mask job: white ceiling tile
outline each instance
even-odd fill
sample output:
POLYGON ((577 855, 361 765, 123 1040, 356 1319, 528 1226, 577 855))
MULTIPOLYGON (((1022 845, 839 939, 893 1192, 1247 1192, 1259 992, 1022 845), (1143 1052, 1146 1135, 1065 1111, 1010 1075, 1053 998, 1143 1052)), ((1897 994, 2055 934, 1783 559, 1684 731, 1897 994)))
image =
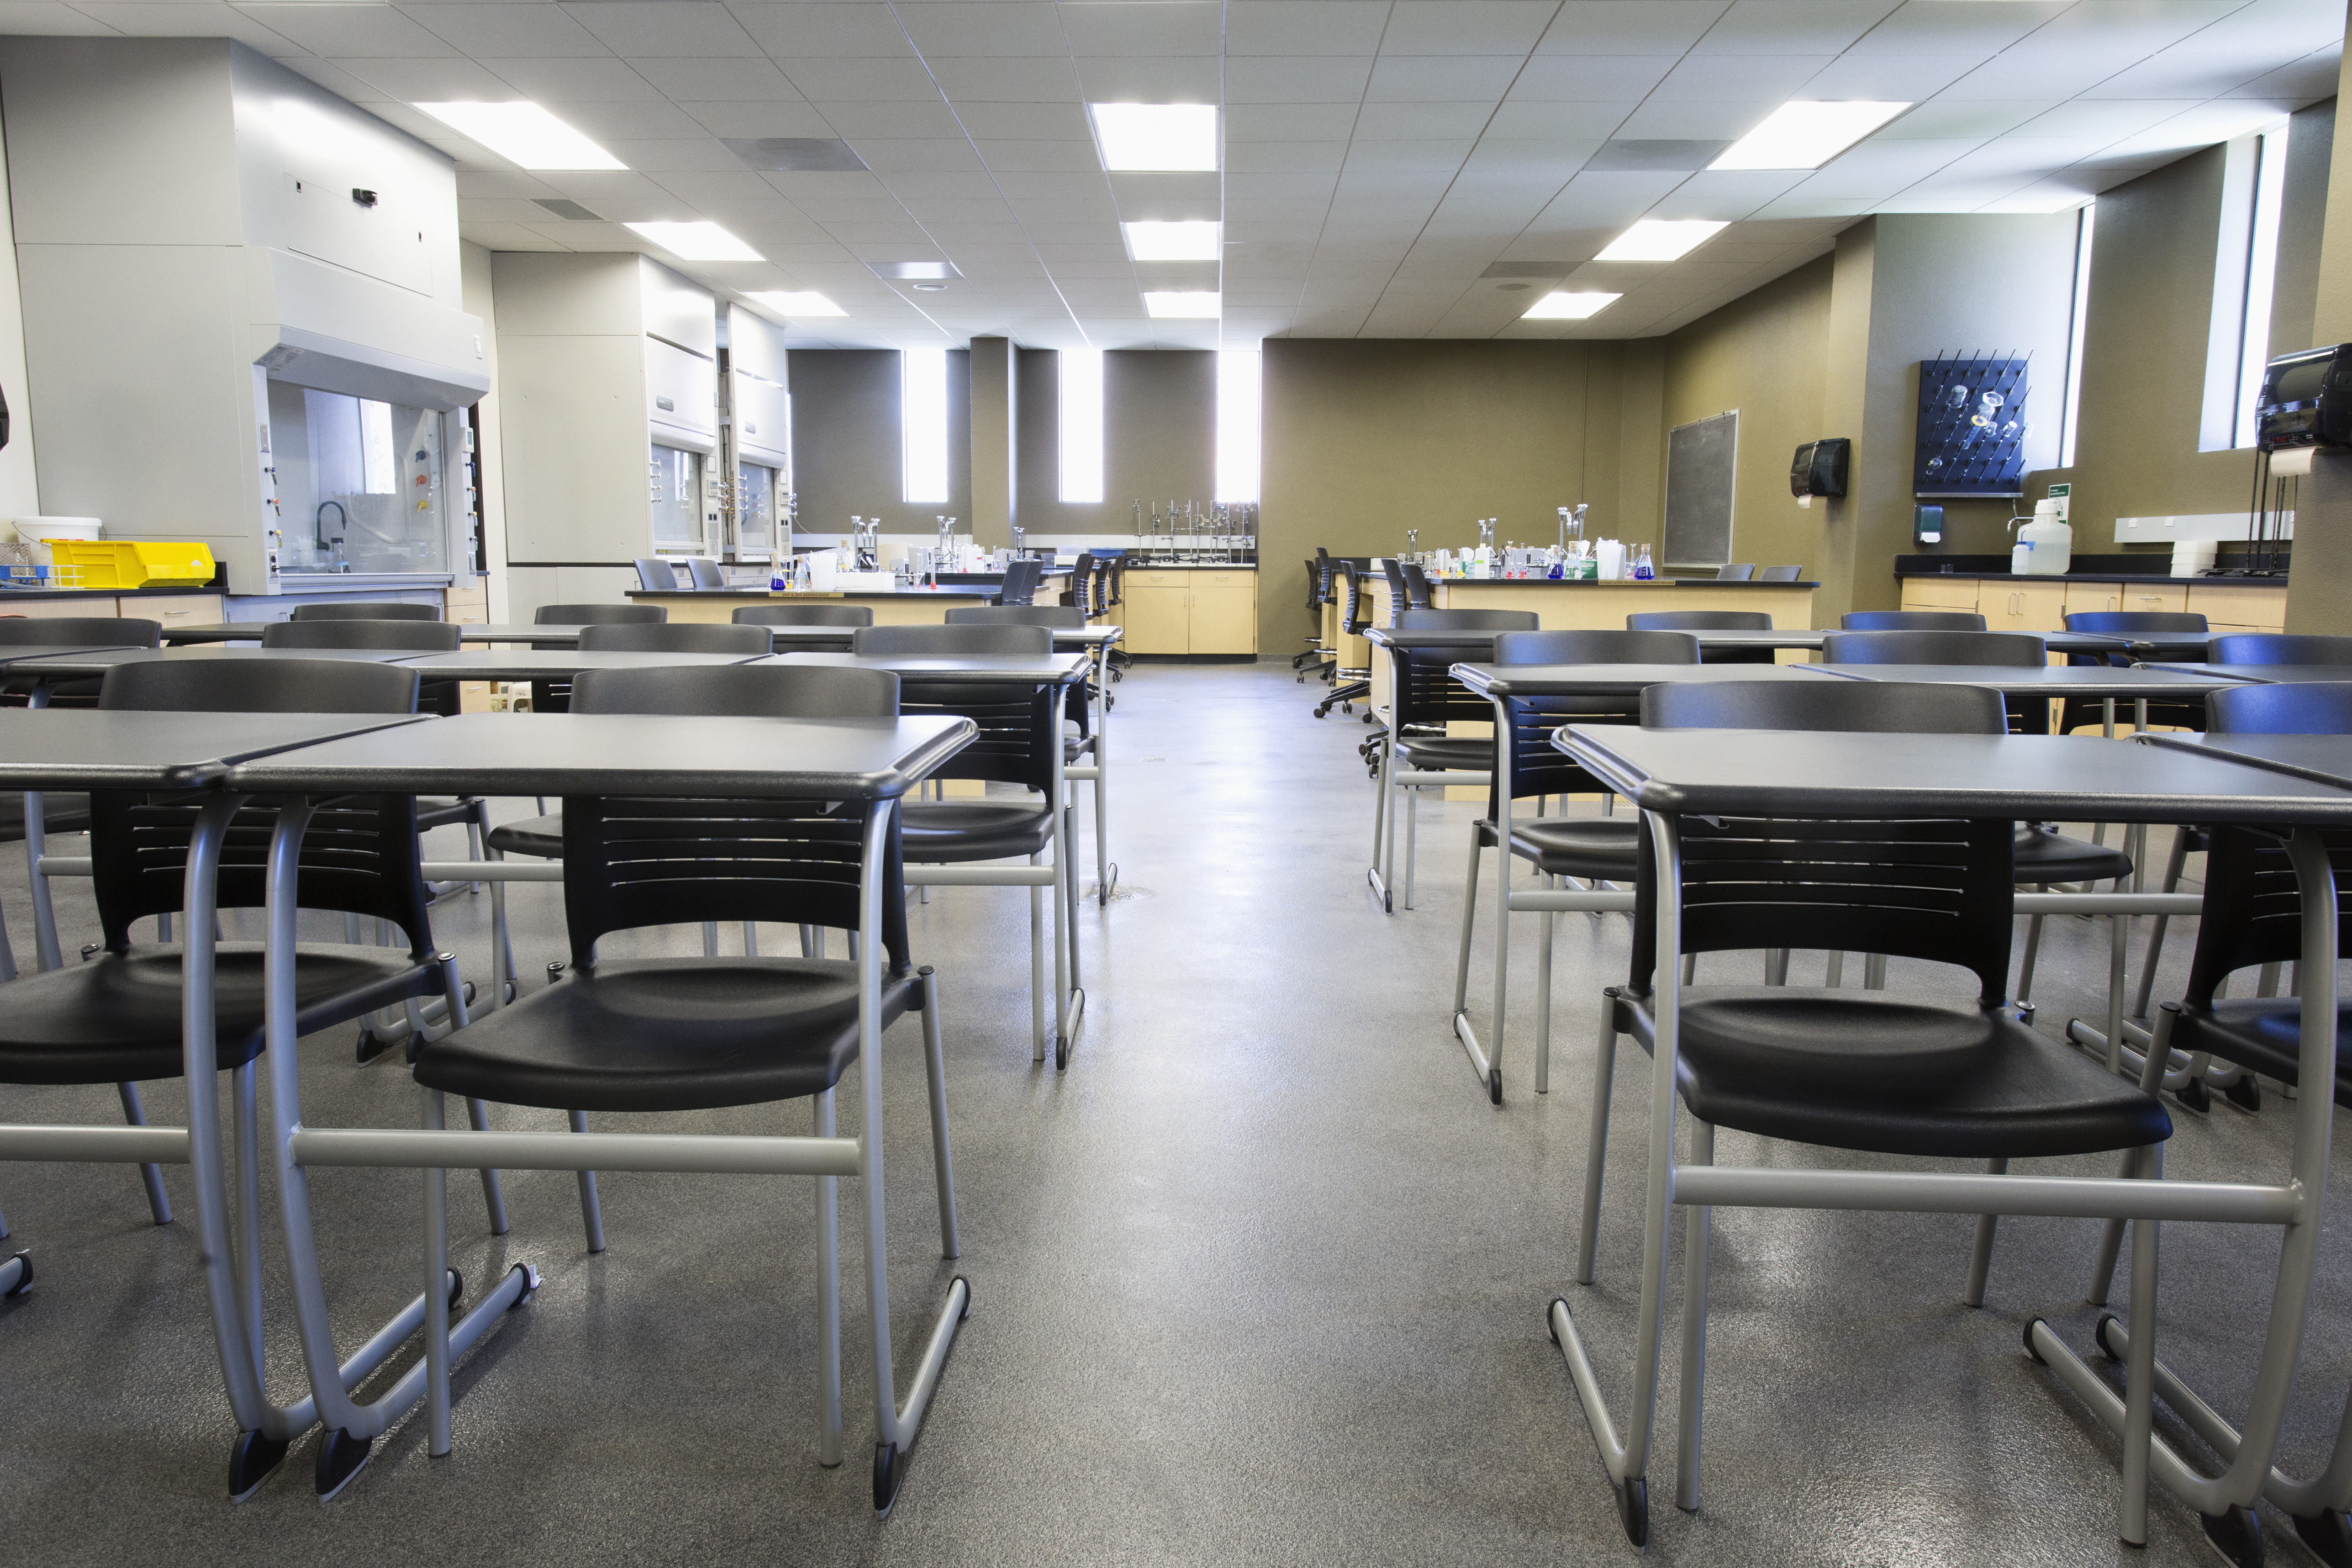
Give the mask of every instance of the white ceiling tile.
POLYGON ((1360 137, 1350 144, 1343 169, 1348 176, 1391 172, 1443 173, 1450 174, 1461 166, 1473 143, 1466 140, 1370 141, 1360 137))
POLYGON ((665 95, 677 102, 774 100, 802 102, 802 96, 774 66, 763 58, 635 58, 626 63, 665 95))
POLYGON ((2056 106, 2061 100, 2049 98, 1999 100, 1960 100, 1943 99, 1921 104, 1888 124, 1872 138, 1873 142, 1966 138, 1979 140, 2006 132, 2056 106))
POLYGON ((1775 105, 1790 97, 1830 62, 1831 56, 1793 54, 1766 56, 1693 55, 1677 63, 1654 89, 1652 101, 1693 100, 1703 102, 1758 102, 1775 105))
POLYGON ((572 101, 661 103, 667 101, 661 92, 625 62, 614 58, 562 57, 543 58, 489 58, 481 63, 530 98, 547 104, 572 101))
POLYGON ((355 104, 370 105, 385 100, 385 93, 329 61, 307 55, 276 58, 278 63, 355 104))
POLYGON ((2103 145, 2142 132, 2199 106, 2196 100, 2085 100, 2064 102, 2013 128, 2017 135, 2033 138, 2092 138, 2103 145))
MULTIPOLYGON (((429 59, 394 59, 344 58, 331 62, 390 97, 410 102, 505 99, 511 92, 501 79, 473 60, 448 58, 429 59)), ((447 127, 440 127, 437 134, 447 134, 447 127)))
POLYGON ((1916 102, 1928 99, 1979 65, 1977 57, 1925 57, 1847 54, 1836 58, 1801 86, 1799 97, 1824 100, 1850 99, 1916 102))
POLYGON ((1417 206, 1424 215, 1444 194, 1453 178, 1452 171, 1419 172, 1381 171, 1360 174, 1343 171, 1335 190, 1335 214, 1344 207, 1370 209, 1366 204, 1396 204, 1402 206, 1417 206))
POLYGON ((1343 142, 1276 142, 1229 143, 1226 149, 1226 169, 1235 173, 1336 172, 1344 164, 1349 144, 1343 142))
POLYGON ((1207 172, 1119 172, 1108 174, 1111 193, 1123 207, 1137 202, 1159 204, 1180 203, 1207 209, 1198 216, 1213 217, 1223 190, 1220 175, 1207 172))
POLYGON ((1349 103, 1300 103, 1293 104, 1232 104, 1223 110, 1223 126, 1229 158, 1235 143, 1331 141, 1344 142, 1351 133, 1359 112, 1358 106, 1349 103))
POLYGON ((2093 90, 2099 97, 2216 97, 2269 75, 2278 66, 2278 51, 2273 39, 2240 33, 2216 37, 2219 27, 2199 34, 2109 78, 2093 90))
POLYGON ((1767 206, 1759 216, 1798 218, 1843 218, 1861 216, 1873 211, 1877 197, 1842 198, 1812 196, 1801 191, 1780 198, 1767 206))
POLYGON ((870 169, 887 178, 894 173, 984 173, 979 157, 969 142, 959 139, 860 139, 853 148, 870 169))
POLYGON ((1794 189, 1799 195, 1837 198, 1892 196, 1919 180, 1934 174, 1954 160, 1974 151, 1981 138, 1891 141, 1874 138, 1803 179, 1794 189))
MULTIPOLYGON (((953 122, 961 133, 976 139, 1085 142, 1091 140, 1091 131, 1083 108, 1076 103, 972 103, 958 105, 951 110, 943 104, 936 106, 940 113, 953 122)), ((890 134, 889 130, 877 128, 864 133, 890 134)), ((934 135, 943 132, 928 129, 913 134, 934 135)), ((877 127, 887 123, 877 117, 877 127)))
POLYGON ((1639 216, 1689 176, 1684 173, 1636 171, 1580 174, 1571 180, 1542 214, 1538 222, 1549 229, 1627 223, 1639 216))
POLYGON ((920 61, 909 54, 901 58, 872 57, 775 57, 794 87, 812 101, 937 100, 939 89, 920 61))
POLYGON ((1042 171, 992 170, 991 179, 1003 196, 1044 196, 1107 198, 1109 191, 1108 178, 1099 169, 1042 171))
POLYGON ((1224 7, 1215 0, 1161 0, 1144 5, 1130 0, 1067 0, 1057 8, 1070 53, 1079 58, 1120 56, 1141 57, 1216 56, 1221 50, 1224 7))
POLYGON ((1672 56, 1654 55, 1586 58, 1561 56, 1538 56, 1529 58, 1508 90, 1509 102, 1550 102, 1597 103, 1638 101, 1649 94, 1677 63, 1672 56))
POLYGON ((1380 46, 1382 55, 1522 55, 1530 51, 1560 8, 1555 0, 1396 0, 1380 46))
POLYGON ((987 139, 977 141, 978 151, 990 170, 1001 173, 1090 173, 1099 177, 1099 159, 1092 142, 987 139))
POLYGON ((762 174, 763 180, 781 194, 797 202, 816 202, 829 200, 876 200, 888 197, 888 191, 877 177, 868 173, 843 172, 771 172, 762 174))
POLYGON ((2246 100, 2219 100, 2191 108, 2137 134, 2121 139, 2100 150, 2104 153, 2124 157, 2135 153, 2178 153, 2226 141, 2246 133, 2279 117, 2278 106, 2246 100))
MULTIPOLYGON (((1074 60, 1086 101, 1097 101, 1216 103, 1223 92, 1222 63, 1214 54, 1154 57, 1085 57, 1074 60)), ((1151 8, 1185 0, 1149 0, 1151 8)))
POLYGON ((1279 104, 1355 103, 1363 98, 1373 63, 1370 57, 1288 57, 1277 58, 1230 58, 1227 62, 1225 101, 1229 104, 1263 103, 1279 104))
POLYGON ((617 140, 651 139, 675 140, 712 135, 702 122, 679 107, 664 101, 614 103, 567 101, 553 105, 561 119, 609 148, 617 140))
POLYGON ((1078 82, 1067 58, 961 58, 930 60, 931 72, 951 101, 1075 102, 1078 96, 1078 82))
POLYGON ((1368 103, 1362 108, 1353 132, 1356 139, 1477 138, 1494 114, 1496 106, 1491 100, 1462 103, 1432 102, 1368 103))
POLYGON ((1629 103, 1558 102, 1521 101, 1514 98, 1498 106, 1483 140, 1517 142, 1547 141, 1579 142, 1608 138, 1615 132, 1633 106, 1629 103))
POLYGON ((556 192, 534 175, 518 171, 488 171, 484 172, 460 172, 456 177, 457 193, 461 197, 530 199, 556 195, 556 192))
POLYGON ((1226 51, 1230 57, 1311 56, 1350 53, 1370 56, 1377 50, 1391 9, 1387 0, 1230 0, 1226 20, 1226 51))
POLYGON ((1549 179, 1556 184, 1570 177, 1602 144, 1600 137, 1579 140, 1507 140, 1488 136, 1476 144, 1464 165, 1462 180, 1472 186, 1489 184, 1496 185, 1549 179))
POLYGON ((646 139, 614 141, 604 143, 614 156, 634 170, 654 174, 693 172, 733 172, 744 166, 713 139, 705 136, 692 139, 646 139))
POLYGON ((693 102, 681 107, 713 136, 747 139, 779 137, 822 138, 832 129, 817 107, 803 102, 751 101, 747 102, 693 102))
POLYGON ((2301 107, 2336 94, 2342 68, 2342 49, 2340 45, 2309 55, 2233 89, 2230 96, 2274 99, 2301 107))
POLYGON ((935 60, 957 57, 1067 56, 1069 47, 1051 0, 901 0, 893 7, 924 58, 935 60))
POLYGON ((460 237, 495 250, 525 252, 535 251, 559 253, 568 248, 561 243, 520 225, 468 222, 460 225, 460 237))
POLYGON ((79 7, 83 14, 124 35, 136 37, 230 37, 266 53, 279 55, 306 52, 299 45, 226 4, 194 0, 181 0, 177 3, 146 4, 110 4, 79 7))
POLYGON ((900 200, 971 200, 999 201, 1002 195, 996 179, 983 170, 957 174, 894 171, 877 176, 887 191, 900 200))
POLYGON ((1728 9, 1728 0, 1581 0, 1563 5, 1537 47, 1538 55, 1601 56, 1658 55, 1680 57, 1728 9))
MULTIPOLYGON (((344 4, 256 4, 238 7, 278 34, 319 55, 334 58, 427 58, 454 56, 459 51, 389 5, 362 5, 344 4)), ((9 31, 26 31, 14 13, 18 7, 0 8, 0 26, 9 31)), ((36 14, 47 8, 26 5, 20 9, 36 14)))
POLYGON ((2002 4, 1987 4, 1982 0, 1908 0, 1851 47, 1857 53, 1929 56, 1967 54, 1985 58, 2006 48, 2067 9, 2073 0, 2008 0, 2002 4))
POLYGON ((617 53, 629 56, 677 56, 719 57, 746 52, 756 46, 724 5, 698 0, 574 0, 563 9, 617 53))
POLYGON ((1777 105, 1769 101, 1711 101, 1654 98, 1632 110, 1615 132, 1619 138, 1715 141, 1734 141, 1759 123, 1777 105))
POLYGON ((1699 172, 1693 174, 1657 203, 1645 216, 1664 219, 1706 219, 1733 221, 1747 217, 1808 178, 1804 172, 1699 172))
POLYGON ((1694 47, 1699 54, 1765 55, 1782 54, 1832 55, 1848 47, 1896 8, 1899 0, 1738 0, 1694 47))
POLYGON ((773 57, 883 57, 912 55, 905 37, 888 7, 862 0, 835 0, 832 3, 764 4, 738 0, 730 7, 745 32, 773 57))
POLYGON ((419 5, 411 15, 412 19, 473 58, 498 57, 518 58, 607 54, 605 46, 557 5, 487 3, 483 4, 419 5))
POLYGON ((1527 62, 1516 56, 1395 56, 1383 54, 1375 64, 1366 98, 1378 101, 1496 101, 1504 95, 1527 62))

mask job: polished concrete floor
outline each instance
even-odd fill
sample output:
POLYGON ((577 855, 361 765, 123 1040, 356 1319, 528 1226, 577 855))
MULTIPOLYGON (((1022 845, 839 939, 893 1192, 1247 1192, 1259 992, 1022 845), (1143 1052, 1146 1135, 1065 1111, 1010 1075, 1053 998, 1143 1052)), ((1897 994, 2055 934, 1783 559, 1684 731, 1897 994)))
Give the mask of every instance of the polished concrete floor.
MULTIPOLYGON (((607 1175, 608 1252, 585 1253, 568 1174, 510 1175, 511 1234, 489 1237, 470 1180, 451 1182, 459 1264, 478 1289, 513 1259, 534 1261, 547 1283, 458 1366, 455 1453, 434 1460, 410 1420, 337 1501, 315 1500, 306 1443, 247 1504, 223 1500, 229 1421, 205 1323, 184 1171, 171 1176, 185 1218, 159 1231, 122 1168, 0 1167, 0 1206, 41 1269, 35 1291, 0 1312, 0 1557, 20 1563, 1533 1563, 1632 1561, 1544 1308, 1567 1294, 1622 1410, 1632 1349, 1645 1074, 1624 1052, 1598 1286, 1570 1283, 1598 988, 1623 976, 1626 921, 1570 916, 1560 925, 1553 1092, 1528 1093, 1535 921, 1517 921, 1507 1105, 1489 1106, 1447 1026, 1468 803, 1425 805, 1417 909, 1383 916, 1363 880, 1371 800, 1350 717, 1311 718, 1312 691, 1274 665, 1138 668, 1113 717, 1117 898, 1084 914, 1087 1024, 1067 1074, 1031 1062, 1022 891, 949 889, 912 912, 918 956, 941 973, 965 1257, 939 1259, 916 1025, 887 1042, 892 1333, 903 1374, 955 1272, 975 1295, 894 1519, 877 1524, 867 1501, 872 1412, 855 1184, 843 1184, 849 1464, 816 1464, 812 1184, 793 1179, 607 1175)), ((1748 1211, 1718 1215, 1703 1510, 1671 1507, 1674 1369, 1664 1374, 1653 1553, 1688 1564, 2190 1563, 2207 1555, 2189 1512, 2160 1497, 2145 1553, 2116 1544, 2115 1444, 2019 1345, 2023 1321, 2042 1313, 2084 1344, 2093 1222, 2007 1222, 1983 1310, 1959 1304, 1972 1223, 1963 1217, 1748 1211)), ((2242 1410, 2278 1243, 2264 1233, 2168 1226, 2161 1351, 2227 1410, 2242 1410)), ((328 1171, 314 1181, 336 1317, 346 1351, 414 1288, 418 1177, 328 1171)), ((2352 1258, 2328 1245, 2285 1460, 2304 1473, 2326 1454, 2352 1368, 2352 1258)), ((412 1126, 417 1097, 392 1062, 359 1069, 341 1030, 304 1044, 308 1120, 412 1126)), ((2283 1171, 2286 1103, 2273 1091, 2263 1114, 2176 1112, 2173 1175, 2248 1177, 2283 1171)), ((2036 986, 2046 1026, 2094 1007, 2105 943, 2088 921, 2058 921, 2036 986)), ((6 1120, 111 1120, 110 1090, 6 1089, 6 1120)), ((515 893, 525 974, 562 955, 554 888, 515 893)), ((436 936, 484 974, 488 900, 461 895, 436 908, 436 936)), ((646 1125, 800 1132, 804 1107, 644 1121, 646 1125)), ((1849 1163, 1726 1133, 1725 1161, 1849 1163)), ((273 1311, 271 1365, 283 1398, 300 1376, 287 1313, 273 1311)), ((8 863, 0 892, 26 952, 21 866, 8 863)), ((87 897, 67 890, 68 951, 95 932, 87 897)), ((176 1084, 149 1089, 158 1121, 184 1113, 176 1084)), ((2272 1514, 2273 1561, 2304 1554, 2272 1514)), ((554 1127, 552 1113, 500 1111, 503 1124, 554 1127)))

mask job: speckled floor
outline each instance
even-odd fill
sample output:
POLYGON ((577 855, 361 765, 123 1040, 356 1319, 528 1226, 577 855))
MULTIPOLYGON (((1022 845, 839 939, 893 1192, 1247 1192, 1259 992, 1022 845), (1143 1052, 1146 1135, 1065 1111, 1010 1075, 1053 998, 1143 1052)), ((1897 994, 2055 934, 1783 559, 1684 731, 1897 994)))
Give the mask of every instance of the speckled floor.
MULTIPOLYGON (((1560 926, 1554 1092, 1525 1094, 1533 986, 1515 985, 1507 1106, 1489 1107, 1446 1026, 1469 804, 1425 805, 1418 910, 1383 917, 1363 883, 1370 802, 1351 718, 1312 719, 1312 693, 1276 665, 1139 668, 1118 690, 1113 837, 1122 896, 1084 918, 1090 1006, 1066 1076, 1029 1060, 1023 892, 947 889, 913 912, 918 955, 942 974, 965 1258, 938 1258, 916 1025, 887 1045, 892 1337, 908 1369, 953 1271, 976 1292, 894 1519, 877 1524, 866 1496, 872 1423, 854 1184, 844 1193, 849 1457, 838 1470, 816 1465, 811 1184, 783 1178, 606 1176, 607 1253, 585 1254, 568 1174, 510 1175, 511 1235, 489 1237, 471 1183, 452 1180, 458 1264, 477 1287, 527 1258, 547 1285, 458 1366, 455 1453, 432 1460, 414 1420, 387 1436, 367 1472, 330 1506, 312 1497, 308 1443, 243 1507, 222 1497, 230 1424, 204 1317, 193 1216, 159 1232, 124 1169, 0 1167, 0 1206, 41 1269, 32 1295, 0 1308, 0 1557, 22 1563, 1363 1563, 1631 1562, 1544 1306, 1568 1293, 1621 1402, 1633 1334, 1642 1139, 1615 1140, 1598 1286, 1570 1283, 1598 988, 1623 973, 1625 921, 1570 916, 1560 926)), ((1703 1511, 1672 1509, 1673 1365, 1665 1372, 1653 1553, 1692 1564, 2189 1563, 2208 1556, 2189 1511, 2160 1497, 2145 1553, 2116 1544, 2115 1445, 2019 1346, 2024 1319, 2044 1313, 2083 1344, 2093 1222, 2007 1222, 1984 1310, 1959 1305, 1971 1225, 1966 1217, 1751 1212, 1718 1215, 1703 1511)), ((2162 1352, 2228 1410, 2241 1409, 2277 1248, 2271 1236, 2183 1225, 2168 1227, 2162 1352)), ((417 1178, 331 1171, 314 1181, 335 1314, 347 1349, 412 1289, 417 1178)), ((2352 1265, 2329 1245, 2291 1423, 2288 1468, 2316 1468, 2352 1376, 2352 1265)), ((309 1121, 412 1126, 416 1100, 396 1065, 356 1068, 344 1030, 305 1043, 309 1121)), ((2221 1177, 2281 1172, 2288 1124, 2276 1093, 2263 1115, 2177 1113, 2170 1173, 2221 1177)), ((2094 1005, 2105 939, 2088 921, 2053 921, 2037 989, 2048 1027, 2094 1005)), ((9 1090, 7 1120, 113 1120, 109 1090, 9 1090)), ((560 953, 555 889, 514 894, 526 975, 560 953)), ((461 896, 436 909, 436 937, 486 974, 488 900, 461 896)), ((662 1121, 712 1130, 805 1131, 807 1111, 793 1107, 662 1121)), ((1822 1155, 1725 1134, 1719 1158, 1801 1164, 1822 1155)), ((1616 1084, 1622 1130, 1646 1113, 1646 1081, 1629 1048, 1616 1084)), ((281 1397, 299 1377, 288 1315, 274 1311, 271 1358, 281 1397)), ((0 895, 27 951, 20 861, 0 854, 0 895)), ((69 947, 95 927, 86 896, 63 898, 69 947)), ((1532 980, 1533 920, 1519 920, 1515 980, 1532 980)), ((179 1118, 178 1087, 154 1085, 150 1111, 179 1118)), ((2273 1561, 2304 1554, 2272 1514, 2273 1561)), ((551 1114, 500 1111, 505 1124, 556 1126, 551 1114)))

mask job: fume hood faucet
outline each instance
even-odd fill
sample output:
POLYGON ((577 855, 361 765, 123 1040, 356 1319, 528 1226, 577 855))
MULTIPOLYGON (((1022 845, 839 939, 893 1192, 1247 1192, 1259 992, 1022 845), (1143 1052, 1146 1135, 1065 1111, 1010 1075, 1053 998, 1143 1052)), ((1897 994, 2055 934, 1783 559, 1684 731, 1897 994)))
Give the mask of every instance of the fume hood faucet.
POLYGON ((341 502, 331 499, 320 502, 314 513, 314 539, 321 554, 326 554, 331 544, 344 543, 345 534, 340 531, 331 542, 323 534, 323 512, 329 507, 333 507, 339 513, 339 528, 348 530, 348 513, 341 502))

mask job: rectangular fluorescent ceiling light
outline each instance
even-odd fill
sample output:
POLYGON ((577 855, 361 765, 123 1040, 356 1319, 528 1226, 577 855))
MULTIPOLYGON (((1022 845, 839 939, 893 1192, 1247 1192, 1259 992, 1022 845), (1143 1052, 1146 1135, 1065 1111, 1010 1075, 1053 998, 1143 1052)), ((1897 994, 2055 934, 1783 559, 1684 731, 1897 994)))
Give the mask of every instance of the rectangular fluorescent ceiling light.
POLYGON ((1817 169, 1912 105, 1907 102, 1868 100, 1790 101, 1781 106, 1707 166, 1714 171, 1765 170, 1788 171, 1817 169))
POLYGON ((822 293, 814 291, 751 291, 745 297, 788 317, 842 317, 846 313, 822 293))
POLYGON ((1092 103, 1088 105, 1106 171, 1213 171, 1217 169, 1217 110, 1213 105, 1184 104, 1092 103))
POLYGON ((418 103, 414 106, 525 170, 622 170, 627 166, 583 134, 533 101, 418 103))
POLYGON ((1219 260, 1222 254, 1222 224, 1215 221, 1171 221, 1163 222, 1133 222, 1122 224, 1131 258, 1138 261, 1158 261, 1219 260))
POLYGON ((1147 291, 1142 295, 1148 313, 1151 318, 1171 319, 1215 319, 1221 316, 1221 295, 1213 291, 1147 291))
POLYGON ((1544 296, 1524 313, 1523 320, 1587 320, 1622 296, 1619 293, 1601 292, 1570 292, 1556 291, 1544 296))
POLYGON ((1725 222, 1710 220, 1664 220, 1643 219, 1635 223, 1593 258, 1600 261, 1671 261, 1682 257, 1728 226, 1725 222))
POLYGON ((628 222, 625 226, 680 258, 691 261, 761 261, 765 258, 716 223, 708 221, 628 222))

